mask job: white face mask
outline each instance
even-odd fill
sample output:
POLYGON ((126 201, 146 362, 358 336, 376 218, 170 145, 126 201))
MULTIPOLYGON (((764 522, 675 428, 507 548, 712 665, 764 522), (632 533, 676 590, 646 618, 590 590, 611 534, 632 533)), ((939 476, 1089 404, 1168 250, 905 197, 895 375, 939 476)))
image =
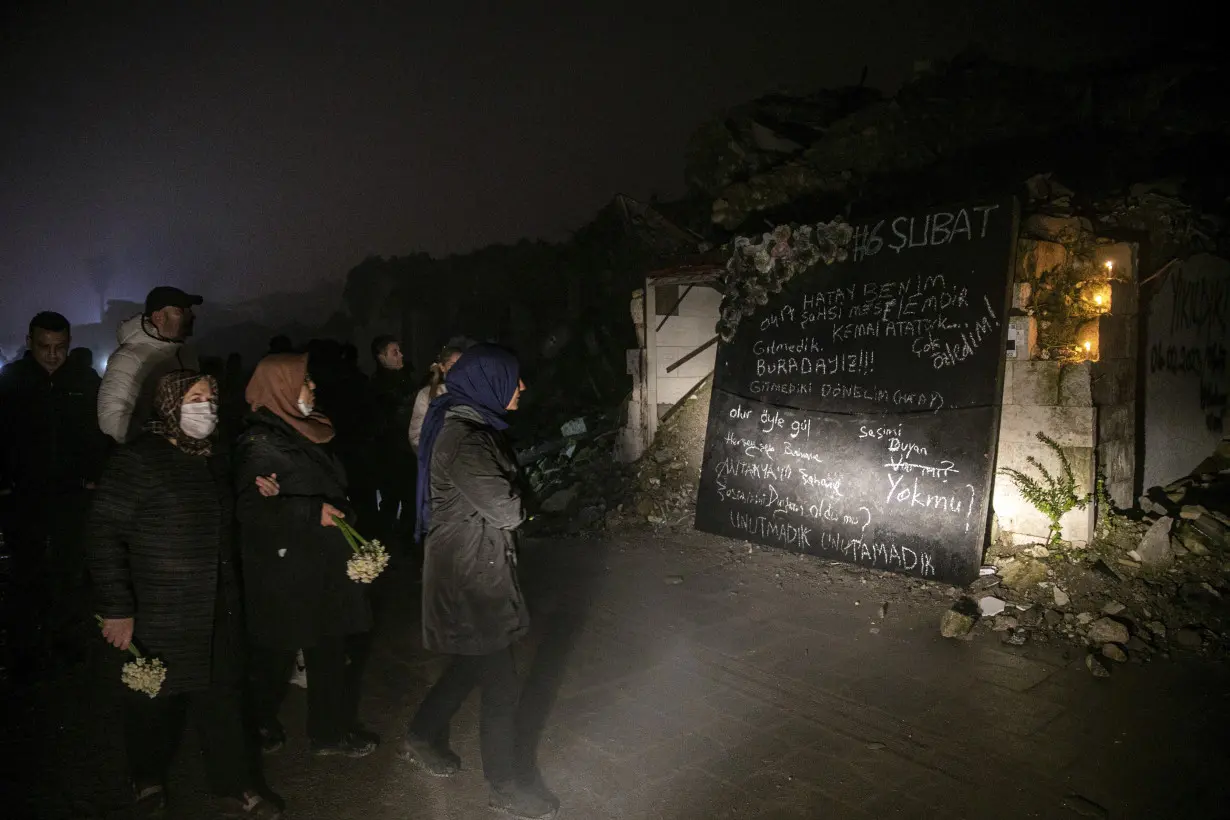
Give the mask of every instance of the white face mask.
POLYGON ((298 409, 305 418, 311 416, 314 410, 314 406, 301 398, 297 402, 298 409))
POLYGON ((213 433, 217 426, 218 420, 216 410, 212 402, 208 401, 184 403, 181 408, 180 426, 184 433, 194 439, 205 439, 213 433))

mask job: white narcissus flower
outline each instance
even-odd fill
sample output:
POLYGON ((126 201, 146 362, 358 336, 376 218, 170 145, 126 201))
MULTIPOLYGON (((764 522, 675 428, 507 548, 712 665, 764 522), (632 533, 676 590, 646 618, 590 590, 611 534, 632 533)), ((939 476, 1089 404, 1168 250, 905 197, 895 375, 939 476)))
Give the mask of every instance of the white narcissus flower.
POLYGON ((124 664, 121 676, 123 683, 133 690, 153 698, 159 693, 164 682, 167 671, 160 659, 139 657, 124 664))
POLYGON ((377 540, 372 540, 360 546, 347 562, 347 575, 351 580, 362 583, 372 583, 383 571, 387 567, 389 560, 389 555, 381 543, 377 540))

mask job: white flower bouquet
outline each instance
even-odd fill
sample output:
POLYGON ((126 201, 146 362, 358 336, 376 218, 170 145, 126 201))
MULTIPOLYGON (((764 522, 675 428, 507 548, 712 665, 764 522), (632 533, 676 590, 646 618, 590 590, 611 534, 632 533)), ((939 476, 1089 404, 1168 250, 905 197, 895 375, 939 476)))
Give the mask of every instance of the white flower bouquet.
POLYGON ((389 554, 383 545, 376 539, 368 540, 364 538, 349 524, 342 518, 334 516, 333 520, 341 531, 354 553, 347 563, 347 575, 351 580, 362 583, 372 583, 383 571, 389 563, 389 554))
MULTIPOLYGON (((159 658, 148 658, 141 653, 131 640, 127 650, 133 655, 134 659, 124 664, 121 675, 122 682, 132 690, 147 695, 152 698, 158 695, 166 677, 167 669, 159 658)), ((95 619, 102 625, 103 619, 96 614, 95 619)))

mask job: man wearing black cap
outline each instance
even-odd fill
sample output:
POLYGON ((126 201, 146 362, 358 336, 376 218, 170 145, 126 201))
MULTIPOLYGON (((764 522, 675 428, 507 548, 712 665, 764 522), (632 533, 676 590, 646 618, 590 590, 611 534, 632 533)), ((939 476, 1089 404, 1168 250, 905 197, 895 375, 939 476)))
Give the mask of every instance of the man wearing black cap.
POLYGON ((203 298, 170 286, 159 286, 150 291, 146 300, 144 313, 122 322, 116 334, 119 347, 109 359, 99 392, 98 409, 99 424, 102 431, 120 443, 131 440, 139 433, 151 410, 154 390, 158 378, 167 372, 180 369, 199 370, 197 354, 183 343, 192 334, 194 317, 193 308, 203 303, 203 298))

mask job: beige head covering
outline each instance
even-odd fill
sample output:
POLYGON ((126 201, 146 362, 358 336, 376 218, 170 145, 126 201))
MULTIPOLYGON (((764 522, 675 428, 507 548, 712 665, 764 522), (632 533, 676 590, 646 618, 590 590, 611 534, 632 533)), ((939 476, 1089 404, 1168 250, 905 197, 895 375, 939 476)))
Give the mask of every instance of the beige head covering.
POLYGON ((336 435, 332 423, 324 414, 313 412, 310 417, 304 418, 297 407, 301 388, 307 378, 308 354, 273 354, 265 357, 258 364, 245 392, 245 397, 253 411, 264 407, 293 427, 302 435, 314 443, 326 443, 336 435))

